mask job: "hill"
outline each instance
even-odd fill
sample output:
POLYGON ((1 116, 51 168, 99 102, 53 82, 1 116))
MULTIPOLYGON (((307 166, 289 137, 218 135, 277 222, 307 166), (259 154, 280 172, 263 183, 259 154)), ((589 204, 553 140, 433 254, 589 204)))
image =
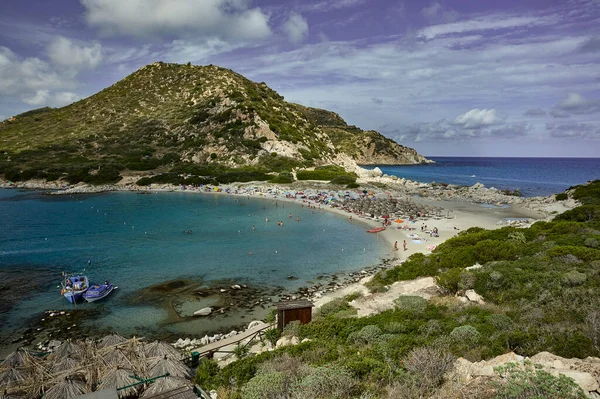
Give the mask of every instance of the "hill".
POLYGON ((53 180, 63 177, 70 182, 83 181, 98 183, 117 181, 121 172, 146 170, 161 173, 214 175, 216 171, 251 170, 254 174, 287 171, 331 164, 351 169, 357 164, 407 164, 428 162, 413 149, 402 146, 374 131, 364 131, 354 126, 349 126, 336 113, 289 103, 264 83, 255 83, 232 71, 214 66, 196 66, 157 62, 142 68, 120 81, 92 96, 62 108, 42 108, 14 116, 0 124, 0 173, 10 180, 26 180, 34 178, 53 180))

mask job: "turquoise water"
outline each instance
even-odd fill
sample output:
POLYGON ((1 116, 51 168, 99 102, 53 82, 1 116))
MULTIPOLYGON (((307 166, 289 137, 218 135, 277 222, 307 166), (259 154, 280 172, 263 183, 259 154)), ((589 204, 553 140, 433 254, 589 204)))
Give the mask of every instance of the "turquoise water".
MULTIPOLYGON (((385 243, 374 235, 365 233, 365 225, 329 212, 313 211, 296 204, 242 197, 233 197, 220 194, 166 193, 141 194, 125 192, 80 196, 50 196, 30 191, 0 190, 0 271, 19 271, 40 277, 35 290, 5 312, 0 314, 0 332, 4 333, 22 326, 29 317, 47 309, 69 309, 71 305, 61 297, 57 288, 62 271, 81 271, 84 267, 91 281, 109 280, 119 286, 119 290, 104 301, 79 306, 103 306, 107 314, 98 321, 103 327, 127 334, 158 323, 166 316, 164 310, 145 305, 135 306, 125 303, 125 297, 144 287, 166 281, 181 278, 210 282, 228 278, 243 284, 257 284, 295 289, 323 274, 352 271, 377 264, 390 253, 385 243), (299 280, 289 281, 288 275, 296 276, 299 280), (276 221, 281 219, 285 225, 278 227, 276 221)), ((185 324, 172 329, 185 331, 185 324)))
POLYGON ((482 157, 427 157, 437 162, 430 165, 379 166, 384 173, 401 177, 420 182, 429 183, 434 181, 444 183, 470 186, 478 182, 482 183, 487 187, 495 187, 499 189, 519 189, 524 196, 545 196, 562 192, 571 186, 585 183, 590 180, 600 179, 600 158, 504 158, 482 157))

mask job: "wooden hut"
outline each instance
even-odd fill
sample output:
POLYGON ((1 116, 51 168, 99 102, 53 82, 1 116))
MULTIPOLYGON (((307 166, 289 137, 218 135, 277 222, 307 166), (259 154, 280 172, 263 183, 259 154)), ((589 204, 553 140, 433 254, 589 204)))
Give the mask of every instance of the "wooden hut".
POLYGON ((278 317, 277 326, 280 331, 288 324, 293 321, 300 321, 301 324, 307 324, 311 322, 312 318, 312 309, 315 305, 313 303, 307 300, 297 300, 291 301, 278 302, 274 304, 277 309, 277 313, 278 317))

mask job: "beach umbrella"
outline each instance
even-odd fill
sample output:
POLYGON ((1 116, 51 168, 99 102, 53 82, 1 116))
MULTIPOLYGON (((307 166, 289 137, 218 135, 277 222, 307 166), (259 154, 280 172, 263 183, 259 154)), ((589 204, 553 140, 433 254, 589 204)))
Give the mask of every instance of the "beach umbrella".
POLYGON ((70 340, 67 340, 58 347, 52 355, 52 359, 62 358, 76 356, 74 357, 79 357, 82 353, 82 349, 80 345, 74 343, 70 340))
MULTIPOLYGON (((107 388, 121 388, 138 382, 140 381, 131 376, 135 374, 134 371, 118 367, 113 367, 101 379, 101 381, 97 389, 99 390, 107 388)), ((139 386, 137 387, 130 387, 118 391, 119 398, 137 395, 138 393, 139 386)))
POLYGON ((0 364, 1 367, 23 367, 33 362, 33 358, 30 354, 29 351, 23 348, 18 348, 16 351, 7 356, 5 360, 0 364))
POLYGON ((0 373, 0 387, 11 387, 21 385, 25 381, 28 376, 27 371, 19 368, 11 367, 0 373))
POLYGON ((153 382, 143 393, 139 398, 149 398, 155 395, 165 392, 188 386, 188 387, 192 387, 189 381, 174 377, 168 376, 166 377, 160 378, 153 382))
POLYGON ((123 349, 117 348, 113 348, 113 349, 101 355, 103 359, 107 365, 112 366, 131 367, 132 365, 128 357, 123 349))
POLYGON ((55 361, 51 362, 51 367, 50 369, 52 373, 59 373, 73 369, 79 365, 79 360, 75 358, 69 356, 67 357, 57 358, 55 361))
POLYGON ((146 357, 150 358, 153 357, 163 357, 167 356, 173 358, 178 359, 182 356, 180 352, 166 342, 158 341, 154 341, 146 346, 145 351, 146 357))
POLYGON ((51 388, 43 395, 44 399, 67 399, 75 397, 86 393, 86 388, 84 383, 78 380, 67 377, 51 388))
POLYGON ((109 346, 113 346, 121 344, 127 341, 126 340, 125 338, 117 334, 111 334, 104 337, 99 341, 98 346, 101 349, 109 346))
POLYGON ((187 378, 191 378, 190 369, 182 363, 176 360, 170 359, 166 357, 151 361, 150 368, 150 376, 154 377, 168 373, 174 377, 187 378))

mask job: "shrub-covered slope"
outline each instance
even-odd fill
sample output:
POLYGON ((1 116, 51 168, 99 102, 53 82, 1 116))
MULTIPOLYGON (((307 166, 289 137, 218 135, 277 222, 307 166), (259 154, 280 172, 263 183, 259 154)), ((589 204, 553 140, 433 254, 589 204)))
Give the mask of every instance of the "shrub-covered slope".
POLYGON ((155 170, 168 173, 184 164, 203 165, 220 165, 227 168, 250 166, 260 167, 269 172, 277 169, 268 156, 275 154, 284 159, 288 170, 292 167, 307 167, 336 163, 342 158, 351 158, 360 163, 416 163, 427 161, 411 149, 401 146, 377 133, 347 126, 339 116, 328 111, 312 109, 289 103, 264 83, 255 83, 232 71, 214 66, 193 66, 158 62, 144 67, 95 95, 59 109, 43 108, 18 115, 0 123, 0 174, 7 174, 10 179, 48 178, 52 180, 69 174, 72 181, 78 179, 95 183, 115 181, 122 170, 155 170))

